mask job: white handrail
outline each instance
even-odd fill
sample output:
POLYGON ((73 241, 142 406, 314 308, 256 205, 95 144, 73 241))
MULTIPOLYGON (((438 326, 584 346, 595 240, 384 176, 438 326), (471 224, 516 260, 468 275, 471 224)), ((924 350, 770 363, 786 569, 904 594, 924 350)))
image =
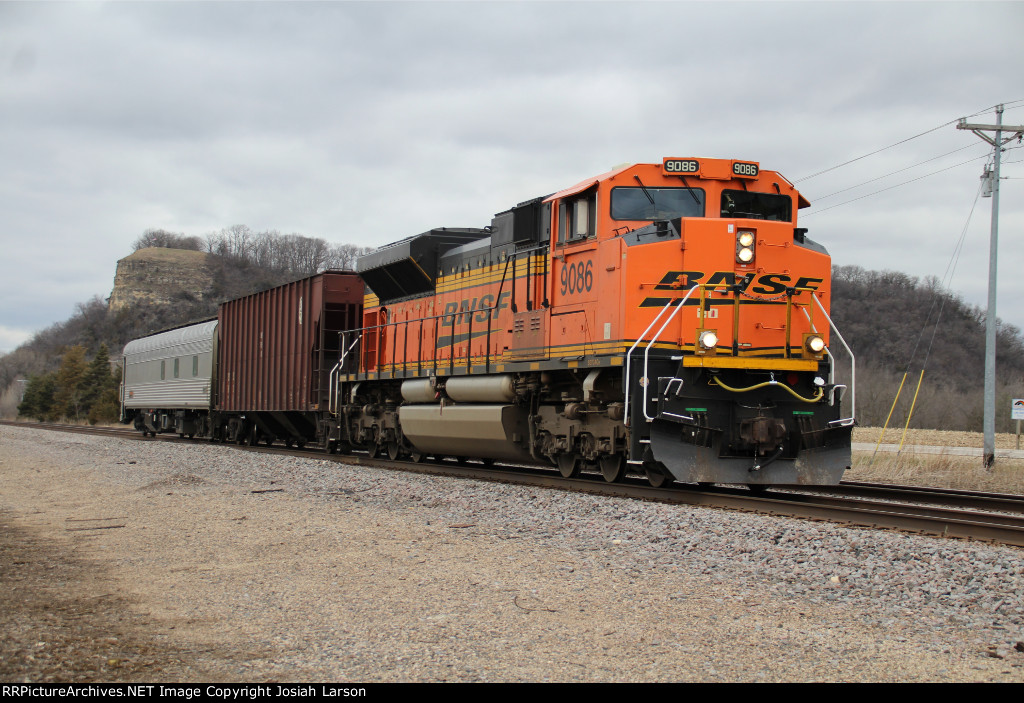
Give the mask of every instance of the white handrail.
MULTIPOLYGON (((856 410, 855 397, 856 384, 855 377, 855 357, 851 349, 826 311, 818 298, 812 294, 812 298, 828 321, 830 328, 839 339, 849 356, 851 365, 850 391, 851 401, 851 413, 850 417, 833 421, 829 424, 837 424, 843 426, 853 425, 855 421, 856 410)), ((835 359, 826 346, 826 351, 831 360, 835 359)), ((834 383, 834 379, 830 378, 830 383, 834 383)), ((803 310, 806 317, 808 315, 807 311, 803 310)))
POLYGON ((630 383, 630 372, 631 356, 636 347, 642 342, 647 333, 651 330, 661 317, 672 305, 675 301, 670 299, 654 319, 630 348, 627 353, 625 372, 625 399, 624 416, 625 420, 624 424, 628 427, 630 424, 629 403, 630 397, 629 387, 630 383))
POLYGON ((348 355, 363 336, 359 334, 348 348, 343 350, 341 355, 338 361, 332 369, 329 376, 329 388, 328 409, 330 414, 334 416, 338 416, 337 407, 337 394, 339 381, 340 371, 348 355))
POLYGON ((647 390, 650 385, 650 381, 648 377, 649 359, 649 353, 652 346, 657 341, 661 334, 684 306, 686 302, 692 294, 699 286, 693 286, 678 304, 675 309, 662 325, 658 331, 647 345, 644 355, 644 374, 643 378, 648 379, 646 384, 643 384, 643 409, 644 417, 650 422, 655 419, 647 414, 646 410, 647 406, 647 390))

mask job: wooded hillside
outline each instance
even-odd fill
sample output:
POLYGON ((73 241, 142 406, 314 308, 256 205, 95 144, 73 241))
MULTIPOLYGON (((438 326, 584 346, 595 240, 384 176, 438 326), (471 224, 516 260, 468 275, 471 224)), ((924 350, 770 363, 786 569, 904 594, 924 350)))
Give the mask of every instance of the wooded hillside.
MULTIPOLYGON (((910 427, 981 431, 985 340, 985 311, 966 304, 957 294, 941 289, 936 278, 921 280, 900 272, 866 270, 852 265, 833 269, 832 318, 857 357, 857 397, 859 425, 882 426, 905 373, 906 383, 890 424, 903 425, 923 367, 924 375, 910 427)), ((1015 326, 1002 323, 997 334, 997 431, 1011 432, 1010 405, 1012 397, 1024 397, 1024 338, 1015 326)))

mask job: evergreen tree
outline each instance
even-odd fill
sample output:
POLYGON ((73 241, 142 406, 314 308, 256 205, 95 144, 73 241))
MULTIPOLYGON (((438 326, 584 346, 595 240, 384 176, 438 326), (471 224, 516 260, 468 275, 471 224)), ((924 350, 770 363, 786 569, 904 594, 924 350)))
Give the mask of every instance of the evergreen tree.
POLYGON ((49 417, 55 420, 64 418, 70 421, 78 421, 83 415, 84 380, 87 369, 85 358, 85 348, 79 344, 67 349, 63 357, 55 377, 56 388, 54 394, 54 400, 49 417))
POLYGON ((88 365, 81 383, 82 397, 82 406, 81 411, 83 415, 88 415, 91 409, 98 401, 110 385, 110 365, 109 352, 105 343, 102 343, 96 355, 88 365))
POLYGON ((18 407, 19 416, 33 418, 41 422, 48 418, 54 401, 55 383, 55 373, 30 376, 22 401, 18 407))

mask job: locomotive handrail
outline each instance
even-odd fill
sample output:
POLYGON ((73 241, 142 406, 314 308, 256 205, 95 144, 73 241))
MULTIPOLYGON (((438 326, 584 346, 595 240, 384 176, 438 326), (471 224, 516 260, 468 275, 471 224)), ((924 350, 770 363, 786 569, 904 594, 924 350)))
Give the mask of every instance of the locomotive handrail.
POLYGON ((643 340, 646 335, 668 309, 676 302, 670 299, 658 314, 633 344, 627 352, 626 357, 625 369, 624 410, 624 423, 626 427, 630 426, 629 402, 630 396, 630 369, 632 354, 635 349, 643 340))
MULTIPOLYGON (((829 425, 850 426, 854 424, 856 415, 855 392, 856 385, 855 378, 855 356, 829 315, 817 297, 812 295, 815 302, 828 322, 831 329, 842 344, 850 358, 851 371, 850 386, 849 384, 851 400, 850 405, 851 413, 850 417, 831 421, 829 425)), ((834 356, 826 346, 826 352, 830 359, 830 376, 829 383, 834 385, 834 356)), ((812 330, 817 331, 806 310, 803 311, 811 324, 812 330)), ((833 393, 830 397, 830 405, 834 400, 834 388, 833 393)))
MULTIPOLYGON (((376 336, 377 342, 375 349, 366 349, 368 353, 376 355, 376 368, 378 372, 389 360, 383 357, 382 331, 394 327, 390 364, 392 377, 396 377, 397 361, 398 331, 400 325, 404 331, 403 346, 403 368, 415 363, 417 375, 422 372, 423 356, 422 344, 424 323, 434 321, 434 341, 439 340, 438 323, 448 318, 452 318, 452 332, 446 344, 449 352, 447 363, 449 375, 455 373, 457 360, 461 368, 463 358, 456 359, 455 350, 456 342, 455 327, 457 318, 467 316, 467 329, 465 369, 468 374, 472 371, 472 336, 475 316, 480 313, 487 313, 487 323, 484 360, 485 372, 489 373, 491 366, 491 340, 494 322, 493 312, 499 308, 505 284, 508 280, 509 266, 515 272, 517 259, 525 256, 527 260, 526 277, 543 276, 543 299, 538 301, 532 292, 532 286, 527 286, 527 310, 549 307, 546 285, 548 270, 546 258, 542 268, 533 262, 533 255, 551 248, 549 244, 540 244, 513 252, 506 258, 501 280, 492 305, 478 307, 471 310, 459 310, 403 320, 387 320, 376 325, 357 328, 358 338, 376 336), (414 362, 408 358, 409 323, 417 324, 420 337, 414 362)), ((340 382, 340 367, 336 366, 332 371, 332 397, 337 395, 337 387, 340 382)), ((515 273, 510 281, 514 291, 509 306, 513 313, 517 311, 515 296, 515 273)), ((430 363, 433 375, 438 372, 438 354, 432 354, 430 363)))
MULTIPOLYGON (((329 387, 328 410, 331 415, 338 416, 337 405, 337 394, 339 381, 340 371, 348 355, 360 340, 363 334, 357 334, 355 339, 347 349, 343 349, 338 361, 331 370, 329 377, 329 387)), ((342 338, 344 339, 346 333, 342 332, 342 338)))
POLYGON ((650 382, 648 377, 649 363, 649 353, 652 346, 657 341, 661 334, 684 306, 686 302, 695 290, 699 288, 703 291, 706 285, 698 283, 688 291, 673 311, 654 335, 648 343, 644 353, 644 373, 643 378, 648 379, 647 383, 643 384, 643 405, 642 410, 645 418, 648 422, 652 422, 655 418, 648 415, 647 410, 648 399, 647 393, 650 382))
MULTIPOLYGON (((625 406, 624 413, 626 426, 630 425, 629 402, 630 370, 632 354, 638 345, 645 341, 646 336, 673 304, 675 308, 647 344, 644 353, 644 367, 642 379, 648 381, 643 384, 643 414, 648 423, 656 419, 647 413, 648 395, 649 352, 695 290, 700 289, 700 325, 704 324, 704 299, 708 289, 713 290, 721 286, 697 283, 687 291, 686 295, 679 301, 670 300, 662 309, 627 352, 626 365, 625 406)), ((851 357, 851 367, 853 367, 853 354, 818 299, 813 294, 813 289, 794 289, 795 292, 809 292, 851 357)), ((788 358, 791 330, 791 310, 793 303, 792 291, 787 291, 786 298, 787 317, 785 354, 788 358)), ((830 365, 830 384, 834 379, 834 357, 826 347, 830 365)), ((855 418, 851 416, 830 423, 844 426, 853 424, 855 418)), ((807 318, 812 331, 817 331, 812 317, 804 307, 798 306, 807 318)), ((800 399, 806 402, 815 402, 821 398, 824 393, 820 393, 812 400, 800 399)), ((851 391, 851 413, 855 407, 853 391, 851 391)), ((835 388, 830 395, 830 404, 834 404, 835 388)), ((738 311, 734 316, 734 327, 738 326, 738 311)), ((738 340, 738 336, 734 329, 734 345, 738 340)))

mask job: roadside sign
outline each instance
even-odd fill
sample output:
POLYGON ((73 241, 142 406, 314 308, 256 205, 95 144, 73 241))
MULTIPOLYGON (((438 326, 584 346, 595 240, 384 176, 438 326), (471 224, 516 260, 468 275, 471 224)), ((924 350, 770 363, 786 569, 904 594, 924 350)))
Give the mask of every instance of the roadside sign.
POLYGON ((1012 400, 1012 411, 1011 420, 1024 420, 1024 399, 1017 398, 1012 400))

